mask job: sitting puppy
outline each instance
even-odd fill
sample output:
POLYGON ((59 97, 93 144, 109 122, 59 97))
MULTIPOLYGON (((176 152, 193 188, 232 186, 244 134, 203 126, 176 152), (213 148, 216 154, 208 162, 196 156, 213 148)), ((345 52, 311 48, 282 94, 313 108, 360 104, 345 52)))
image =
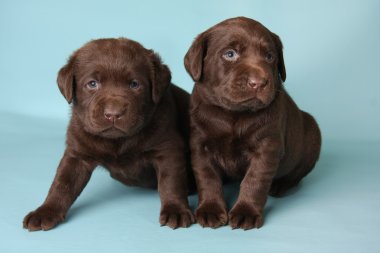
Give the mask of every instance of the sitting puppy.
POLYGON ((301 179, 311 171, 319 157, 321 142, 320 130, 313 117, 299 109, 284 89, 282 83, 286 77, 285 68, 282 51, 282 44, 279 37, 254 20, 241 17, 223 21, 198 36, 187 53, 184 60, 186 69, 196 83, 190 101, 191 141, 190 141, 193 169, 199 194, 199 205, 195 213, 197 221, 204 227, 217 227, 228 223, 233 228, 251 229, 261 227, 263 223, 263 211, 268 192, 274 196, 281 196, 290 188, 298 184, 301 179), (224 179, 236 179, 241 181, 238 199, 228 214, 226 204, 223 198, 222 183, 224 179))
POLYGON ((88 182, 94 169, 99 165, 109 170, 112 177, 128 185, 158 188, 161 200, 160 224, 172 227, 187 227, 195 221, 189 208, 187 198, 187 183, 191 182, 189 168, 186 164, 186 155, 185 132, 179 132, 186 128, 180 118, 186 118, 189 96, 186 92, 171 84, 171 75, 168 68, 152 50, 147 50, 138 43, 127 39, 99 39, 88 43, 74 53, 63 68, 59 72, 57 81, 60 91, 69 103, 73 103, 71 120, 67 132, 67 146, 46 200, 40 207, 26 216, 22 225, 30 231, 51 229, 63 220, 68 210, 88 182))

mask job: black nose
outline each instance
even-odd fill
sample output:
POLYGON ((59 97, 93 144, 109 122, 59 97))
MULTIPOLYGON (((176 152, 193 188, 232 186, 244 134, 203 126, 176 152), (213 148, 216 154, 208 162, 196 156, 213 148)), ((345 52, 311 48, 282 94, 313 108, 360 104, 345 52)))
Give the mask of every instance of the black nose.
POLYGON ((104 115, 106 119, 113 122, 120 119, 124 115, 125 111, 124 109, 108 108, 107 107, 104 111, 104 115))
POLYGON ((254 77, 249 77, 247 83, 249 87, 255 89, 259 89, 264 87, 268 84, 268 80, 264 78, 254 77))

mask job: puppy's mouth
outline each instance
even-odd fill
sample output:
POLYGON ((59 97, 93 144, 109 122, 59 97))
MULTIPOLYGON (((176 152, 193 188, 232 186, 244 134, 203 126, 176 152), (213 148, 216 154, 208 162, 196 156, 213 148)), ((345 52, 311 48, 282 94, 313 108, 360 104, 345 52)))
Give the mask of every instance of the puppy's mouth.
POLYGON ((220 102, 226 107, 231 110, 236 111, 244 111, 248 110, 255 111, 260 109, 266 106, 266 103, 265 103, 256 97, 251 97, 237 100, 233 100, 223 97, 221 97, 220 102))
POLYGON ((256 101, 259 100, 257 97, 253 96, 251 97, 242 99, 234 101, 232 101, 233 103, 245 105, 245 104, 249 104, 253 102, 254 102, 255 99, 256 101))
POLYGON ((107 128, 100 131, 99 130, 99 135, 104 136, 102 137, 113 138, 118 138, 128 136, 128 133, 123 130, 119 128, 114 125, 111 125, 113 126, 107 128))

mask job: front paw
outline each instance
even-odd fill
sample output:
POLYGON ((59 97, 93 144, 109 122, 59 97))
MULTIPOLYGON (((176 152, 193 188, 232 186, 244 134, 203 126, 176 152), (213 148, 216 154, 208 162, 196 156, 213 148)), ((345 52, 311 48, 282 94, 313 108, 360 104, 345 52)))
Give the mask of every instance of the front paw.
POLYGON ((24 218, 23 222, 23 226, 24 228, 29 230, 30 231, 47 230, 51 229, 57 225, 59 223, 64 220, 65 216, 60 212, 58 212, 56 208, 46 207, 47 206, 42 206, 35 210, 36 211, 31 212, 24 218))
POLYGON ((222 226, 226 224, 228 220, 227 211, 225 205, 217 202, 206 202, 201 204, 200 204, 195 213, 197 221, 202 227, 207 227, 216 228, 222 226))
POLYGON ((174 229, 178 228, 179 227, 188 227, 195 222, 194 216, 193 215, 191 211, 188 206, 183 205, 175 204, 167 204, 162 207, 159 220, 161 225, 164 226, 168 226, 174 229))
POLYGON ((229 213, 229 224, 233 229, 240 228, 246 230, 254 228, 260 228, 263 224, 263 219, 262 212, 258 211, 257 208, 255 208, 253 204, 243 203, 245 202, 238 202, 240 203, 236 203, 229 213))

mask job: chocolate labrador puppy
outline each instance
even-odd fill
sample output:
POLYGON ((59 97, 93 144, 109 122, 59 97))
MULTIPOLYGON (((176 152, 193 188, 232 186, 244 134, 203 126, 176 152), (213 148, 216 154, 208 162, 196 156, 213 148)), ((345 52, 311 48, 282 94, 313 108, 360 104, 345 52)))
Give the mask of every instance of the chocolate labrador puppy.
POLYGON ((67 146, 46 200, 40 207, 26 216, 22 225, 30 231, 51 229, 63 220, 68 210, 88 182, 94 169, 99 165, 108 169, 112 177, 128 185, 158 188, 161 200, 160 224, 172 227, 187 227, 195 221, 189 208, 187 199, 190 170, 186 163, 186 143, 185 136, 187 108, 189 96, 186 92, 171 84, 171 74, 167 66, 162 63, 159 56, 151 50, 147 50, 134 40, 122 39, 102 39, 91 41, 72 54, 68 62, 59 72, 57 82, 61 92, 68 102, 73 104, 71 120, 67 132, 67 146))
POLYGON ((203 32, 195 39, 184 60, 186 69, 196 83, 190 100, 191 144, 192 165, 199 194, 199 205, 195 213, 197 221, 204 227, 217 227, 228 223, 233 228, 251 229, 261 227, 263 223, 263 211, 268 193, 274 196, 281 196, 290 188, 298 184, 302 178, 310 172, 318 159, 321 145, 321 135, 317 124, 311 115, 300 110, 284 89, 282 82, 285 81, 286 75, 281 42, 279 37, 254 20, 241 17, 226 20, 203 32), (224 179, 241 180, 239 197, 228 214, 226 204, 223 198, 222 183, 224 179))

